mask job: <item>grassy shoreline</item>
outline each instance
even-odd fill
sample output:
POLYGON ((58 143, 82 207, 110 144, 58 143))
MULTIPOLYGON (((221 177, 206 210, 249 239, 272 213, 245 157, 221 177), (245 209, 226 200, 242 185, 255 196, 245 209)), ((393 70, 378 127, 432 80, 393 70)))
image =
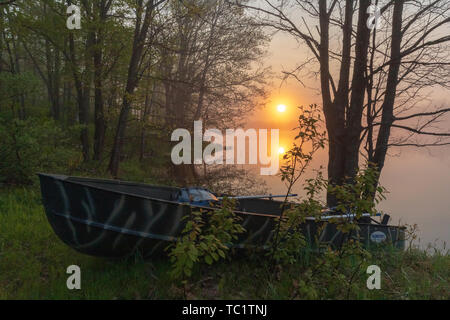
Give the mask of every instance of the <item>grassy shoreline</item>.
POLYGON ((403 252, 392 250, 373 252, 367 264, 378 264, 382 270, 382 290, 369 291, 366 286, 367 275, 363 269, 351 275, 351 267, 359 263, 350 257, 347 262, 352 279, 350 283, 331 275, 323 274, 311 275, 311 262, 303 261, 301 265, 294 265, 278 271, 275 276, 270 277, 265 268, 266 261, 263 256, 254 255, 250 258, 243 255, 210 267, 202 266, 198 268, 189 284, 184 288, 170 279, 168 271, 172 268, 168 259, 147 262, 137 257, 114 261, 86 256, 78 253, 64 244, 56 237, 47 221, 41 203, 39 190, 35 188, 18 189, 0 191, 0 299, 205 299, 393 299, 450 299, 450 255, 438 252, 433 255, 414 249, 403 252), (66 286, 67 275, 66 268, 71 265, 78 265, 81 269, 81 290, 69 291, 66 286))

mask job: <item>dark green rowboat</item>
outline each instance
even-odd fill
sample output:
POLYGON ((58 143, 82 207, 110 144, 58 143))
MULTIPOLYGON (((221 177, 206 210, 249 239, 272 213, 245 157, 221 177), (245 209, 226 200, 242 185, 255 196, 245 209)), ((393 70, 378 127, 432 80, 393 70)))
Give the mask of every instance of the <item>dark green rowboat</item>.
MULTIPOLYGON (((170 242, 176 241, 184 228, 185 222, 183 218, 193 210, 218 210, 207 206, 208 202, 217 200, 212 194, 201 188, 188 189, 154 186, 144 184, 107 180, 71 177, 59 175, 39 174, 43 202, 48 220, 54 231, 62 241, 79 252, 100 257, 124 257, 140 251, 145 258, 161 254, 170 242)), ((401 249, 404 249, 404 228, 375 223, 369 218, 358 221, 359 231, 349 235, 342 235, 335 224, 329 223, 324 219, 320 221, 310 218, 301 228, 311 245, 316 239, 334 246, 340 245, 350 237, 360 240, 368 247, 380 242, 388 242, 401 249), (325 228, 318 228, 325 223, 325 228)), ((250 246, 264 247, 271 241, 275 224, 280 213, 281 202, 263 199, 246 199, 239 200, 236 212, 242 219, 242 224, 247 232, 239 238, 237 247, 250 246)))

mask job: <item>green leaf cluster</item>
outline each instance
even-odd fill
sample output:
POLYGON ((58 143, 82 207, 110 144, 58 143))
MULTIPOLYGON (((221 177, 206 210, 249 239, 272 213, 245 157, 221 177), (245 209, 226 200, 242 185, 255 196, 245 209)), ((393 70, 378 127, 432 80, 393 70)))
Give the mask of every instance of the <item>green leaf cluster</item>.
POLYGON ((230 199, 225 198, 219 210, 208 210, 192 211, 190 215, 186 217, 187 222, 181 236, 175 245, 169 246, 170 252, 169 254, 172 264, 171 276, 175 279, 185 281, 192 276, 193 270, 195 266, 203 262, 209 265, 226 258, 226 254, 235 241, 238 240, 238 235, 246 231, 239 222, 242 219, 234 213, 235 201, 230 199))

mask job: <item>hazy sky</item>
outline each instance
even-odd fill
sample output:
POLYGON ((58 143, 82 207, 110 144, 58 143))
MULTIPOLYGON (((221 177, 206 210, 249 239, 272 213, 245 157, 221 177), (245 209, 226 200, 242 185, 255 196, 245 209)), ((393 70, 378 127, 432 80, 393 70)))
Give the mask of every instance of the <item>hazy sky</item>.
MULTIPOLYGON (((387 199, 379 208, 392 216, 394 225, 400 222, 411 224, 419 224, 421 243, 423 245, 440 239, 439 248, 443 246, 442 241, 450 243, 450 147, 438 149, 410 149, 392 150, 382 176, 382 183, 390 192, 387 199)), ((315 79, 303 79, 309 88, 304 87, 294 80, 285 83, 280 87, 281 81, 274 81, 274 88, 270 95, 270 100, 265 109, 256 112, 248 121, 248 127, 255 128, 280 128, 280 143, 285 149, 289 148, 294 133, 291 129, 295 127, 298 114, 296 106, 314 103, 321 104, 321 98, 317 91, 318 85, 315 79), (288 108, 287 112, 282 114, 276 111, 277 104, 285 104, 288 108)), ((289 36, 278 33, 274 38, 270 46, 269 55, 266 60, 266 64, 272 66, 275 75, 280 76, 282 70, 292 70, 297 64, 301 62, 307 49, 298 44, 289 36)), ((272 192, 276 193, 286 191, 278 176, 265 179, 272 192)), ((440 105, 444 104, 450 96, 449 92, 435 90, 433 103, 440 105)), ((327 152, 322 152, 316 156, 314 168, 327 164, 327 152)), ((299 192, 302 185, 298 185, 295 191, 299 192)))

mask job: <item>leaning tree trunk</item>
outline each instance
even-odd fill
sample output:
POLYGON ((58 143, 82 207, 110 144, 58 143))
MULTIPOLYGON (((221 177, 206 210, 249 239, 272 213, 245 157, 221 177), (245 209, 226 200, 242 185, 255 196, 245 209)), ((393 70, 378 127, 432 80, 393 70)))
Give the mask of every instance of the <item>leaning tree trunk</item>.
POLYGON ((394 116, 394 108, 400 67, 402 59, 401 56, 402 28, 402 19, 404 0, 397 0, 394 6, 393 21, 391 43, 391 61, 387 81, 385 98, 382 107, 383 110, 381 123, 378 135, 375 153, 373 159, 374 164, 380 172, 384 167, 392 125, 395 119, 394 116))
POLYGON ((140 6, 137 10, 137 13, 135 29, 132 53, 129 65, 126 89, 122 98, 122 105, 116 132, 109 165, 109 171, 114 177, 118 176, 120 161, 125 137, 126 127, 131 107, 131 98, 139 82, 138 72, 139 66, 142 56, 146 38, 150 26, 154 5, 152 0, 146 5, 144 19, 142 19, 144 9, 141 1, 140 6))

